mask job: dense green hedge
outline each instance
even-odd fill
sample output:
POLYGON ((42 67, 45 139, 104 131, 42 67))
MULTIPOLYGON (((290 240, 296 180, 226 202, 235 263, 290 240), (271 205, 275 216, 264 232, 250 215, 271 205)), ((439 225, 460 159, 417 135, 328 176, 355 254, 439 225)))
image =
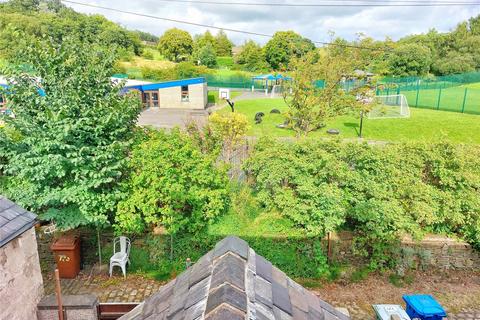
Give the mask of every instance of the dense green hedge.
POLYGON ((247 162, 245 167, 251 176, 260 201, 268 209, 277 209, 309 234, 320 236, 329 231, 348 228, 356 232, 355 244, 359 254, 370 258, 372 269, 391 266, 394 245, 407 233, 419 239, 425 232, 456 234, 480 248, 480 147, 444 144, 399 144, 370 146, 366 144, 306 140, 293 143, 264 140, 258 143, 252 156, 247 162))

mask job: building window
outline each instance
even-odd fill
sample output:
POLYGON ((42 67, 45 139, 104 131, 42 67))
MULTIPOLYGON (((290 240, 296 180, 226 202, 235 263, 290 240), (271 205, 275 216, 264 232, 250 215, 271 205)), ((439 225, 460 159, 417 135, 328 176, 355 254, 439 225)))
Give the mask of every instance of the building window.
POLYGON ((188 86, 181 86, 181 101, 184 102, 188 102, 189 100, 189 90, 188 86))

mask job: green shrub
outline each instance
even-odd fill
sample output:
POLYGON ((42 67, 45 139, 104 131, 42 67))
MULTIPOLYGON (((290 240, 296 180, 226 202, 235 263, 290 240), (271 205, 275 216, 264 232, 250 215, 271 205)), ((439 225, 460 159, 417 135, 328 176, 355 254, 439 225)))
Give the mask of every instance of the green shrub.
POLYGON ((216 158, 210 154, 205 154, 195 140, 178 129, 168 132, 152 130, 145 135, 138 145, 133 148, 129 163, 129 169, 130 175, 124 185, 125 196, 118 204, 116 218, 116 230, 131 233, 140 233, 155 226, 164 227, 168 234, 175 234, 179 232, 199 233, 220 215, 228 210, 229 204, 228 187, 228 179, 224 169, 220 168, 215 165, 216 158))
POLYGON ((355 231, 354 246, 358 254, 370 259, 370 270, 394 267, 400 239, 407 233, 418 239, 426 232, 436 232, 457 234, 476 246, 480 247, 480 147, 474 146, 442 144, 402 144, 382 146, 371 146, 366 144, 303 140, 294 143, 263 140, 258 143, 251 158, 247 160, 245 168, 251 176, 260 201, 268 209, 276 209, 309 234, 323 236, 326 232, 346 228, 355 231))

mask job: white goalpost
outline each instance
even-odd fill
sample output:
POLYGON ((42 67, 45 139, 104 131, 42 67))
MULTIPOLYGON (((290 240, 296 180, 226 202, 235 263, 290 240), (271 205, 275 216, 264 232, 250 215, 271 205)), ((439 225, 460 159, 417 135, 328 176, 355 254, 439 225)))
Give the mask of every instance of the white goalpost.
POLYGON ((270 97, 271 98, 281 97, 283 93, 283 86, 279 85, 274 85, 271 90, 270 97))
POLYGON ((373 108, 368 114, 368 119, 394 118, 406 118, 410 117, 410 111, 407 99, 404 95, 401 94, 397 95, 383 95, 374 97, 373 108))

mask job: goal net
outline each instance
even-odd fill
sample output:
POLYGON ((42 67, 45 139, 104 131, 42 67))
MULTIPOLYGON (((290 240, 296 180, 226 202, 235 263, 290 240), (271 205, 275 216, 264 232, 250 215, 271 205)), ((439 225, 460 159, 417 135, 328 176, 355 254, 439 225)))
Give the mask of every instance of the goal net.
POLYGON ((397 95, 383 95, 374 97, 373 108, 368 114, 368 119, 393 118, 408 118, 410 115, 410 111, 407 100, 405 96, 401 94, 397 95))
POLYGON ((279 85, 274 85, 271 90, 270 97, 270 98, 274 98, 281 97, 283 93, 283 86, 279 85))

